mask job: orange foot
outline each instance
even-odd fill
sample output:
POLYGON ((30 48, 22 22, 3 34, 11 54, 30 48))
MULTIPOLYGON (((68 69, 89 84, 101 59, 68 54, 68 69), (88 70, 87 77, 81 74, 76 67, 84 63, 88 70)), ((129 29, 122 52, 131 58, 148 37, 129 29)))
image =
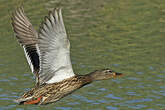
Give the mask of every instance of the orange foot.
POLYGON ((35 104, 39 103, 42 97, 41 95, 40 97, 35 100, 32 100, 24 102, 23 104, 35 104))

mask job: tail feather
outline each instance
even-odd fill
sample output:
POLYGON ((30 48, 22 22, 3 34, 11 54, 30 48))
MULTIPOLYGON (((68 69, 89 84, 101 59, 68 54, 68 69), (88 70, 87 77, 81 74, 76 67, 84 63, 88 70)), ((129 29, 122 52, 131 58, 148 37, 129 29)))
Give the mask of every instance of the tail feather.
POLYGON ((13 101, 19 103, 27 101, 32 99, 34 97, 21 98, 23 97, 16 99, 13 101))
POLYGON ((21 98, 23 97, 19 98, 13 101, 19 103, 20 105, 23 104, 37 104, 41 101, 42 97, 36 98, 34 99, 33 97, 21 98))

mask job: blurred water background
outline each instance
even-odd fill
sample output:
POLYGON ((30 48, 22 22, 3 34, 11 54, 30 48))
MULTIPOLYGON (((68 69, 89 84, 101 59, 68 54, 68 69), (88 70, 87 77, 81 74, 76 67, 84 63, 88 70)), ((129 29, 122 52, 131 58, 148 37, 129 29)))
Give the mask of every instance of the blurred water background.
POLYGON ((0 77, 0 110, 54 110, 52 109, 61 110, 165 110, 165 33, 165 0, 0 0, 0 77), (82 88, 70 95, 55 103, 44 106, 29 105, 23 106, 13 102, 14 99, 19 97, 25 91, 34 86, 34 78, 31 72, 24 56, 23 50, 17 42, 11 27, 11 22, 10 18, 13 11, 23 4, 24 6, 25 12, 36 29, 38 29, 41 21, 43 21, 43 17, 47 15, 48 11, 53 9, 55 7, 63 7, 63 16, 71 44, 71 57, 73 66, 75 73, 84 74, 92 71, 96 69, 106 68, 110 68, 115 71, 125 73, 125 77, 122 78, 95 82, 82 88))

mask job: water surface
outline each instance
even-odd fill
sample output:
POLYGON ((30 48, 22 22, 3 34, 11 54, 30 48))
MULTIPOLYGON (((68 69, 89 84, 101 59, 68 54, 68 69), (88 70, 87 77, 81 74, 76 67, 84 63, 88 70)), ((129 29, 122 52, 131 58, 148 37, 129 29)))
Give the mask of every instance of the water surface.
POLYGON ((165 0, 36 0, 32 1, 26 0, 27 1, 19 0, 1 0, 0 3, 0 51, 0 110, 50 110, 54 109, 61 110, 165 110, 165 104, 165 62, 165 4, 165 0), (25 91, 34 86, 34 78, 30 71, 29 67, 27 63, 22 49, 17 42, 11 27, 11 22, 10 17, 13 10, 22 4, 24 4, 26 14, 36 29, 37 29, 46 14, 47 15, 48 11, 56 7, 63 7, 63 16, 71 44, 71 57, 73 66, 75 73, 84 74, 92 71, 96 69, 106 68, 110 68, 115 71, 125 73, 125 77, 119 79, 115 79, 95 82, 82 88, 70 95, 55 103, 44 106, 29 105, 25 106, 21 106, 12 101, 19 96, 25 91))

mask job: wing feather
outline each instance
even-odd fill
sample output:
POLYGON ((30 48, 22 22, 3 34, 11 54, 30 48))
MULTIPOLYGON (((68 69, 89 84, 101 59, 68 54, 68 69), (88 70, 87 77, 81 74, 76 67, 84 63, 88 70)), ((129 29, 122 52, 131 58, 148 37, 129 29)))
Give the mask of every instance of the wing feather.
POLYGON ((38 34, 28 19, 25 15, 23 8, 23 7, 19 8, 18 8, 12 16, 12 23, 13 29, 16 34, 16 36, 19 42, 24 49, 25 55, 32 71, 34 73, 38 73, 39 69, 39 56, 37 50, 38 34))
POLYGON ((61 9, 55 9, 49 13, 49 17, 45 17, 44 23, 43 23, 39 33, 39 41, 38 46, 39 44, 40 58, 40 67, 39 78, 41 83, 52 83, 61 81, 67 78, 69 78, 75 75, 72 69, 72 67, 70 59, 70 44, 68 39, 62 17, 61 9))

